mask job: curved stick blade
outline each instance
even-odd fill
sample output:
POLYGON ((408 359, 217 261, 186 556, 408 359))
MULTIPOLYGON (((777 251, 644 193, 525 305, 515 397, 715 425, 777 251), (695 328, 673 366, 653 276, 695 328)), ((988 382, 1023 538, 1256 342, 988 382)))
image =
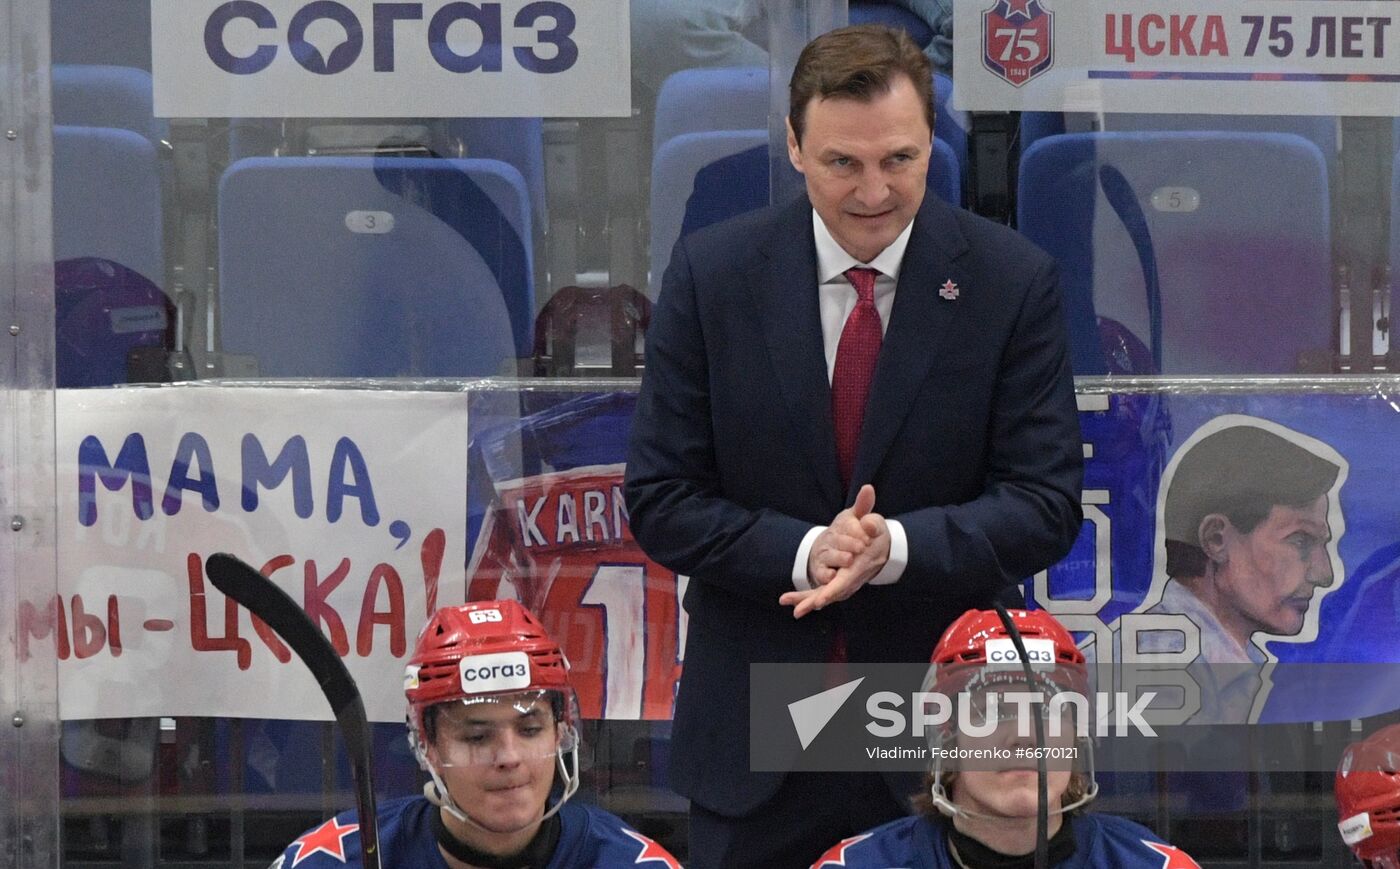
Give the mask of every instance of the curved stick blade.
POLYGON ((376 806, 372 780, 372 758, 369 726, 361 695, 355 682, 340 656, 302 608, 275 583, 233 555, 217 552, 207 559, 206 571, 212 584, 224 594, 246 608, 270 627, 308 667, 329 703, 342 733, 356 785, 356 799, 360 825, 362 866, 366 869, 380 869, 376 806))

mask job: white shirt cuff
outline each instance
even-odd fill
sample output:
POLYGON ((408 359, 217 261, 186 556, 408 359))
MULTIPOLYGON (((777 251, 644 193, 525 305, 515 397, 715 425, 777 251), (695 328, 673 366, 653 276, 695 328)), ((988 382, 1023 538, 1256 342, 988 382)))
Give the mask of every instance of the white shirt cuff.
POLYGON ((792 580, 794 588, 799 591, 808 591, 814 588, 808 577, 808 561, 811 550, 817 538, 829 526, 813 526, 806 534, 799 545, 792 573, 792 580))
POLYGON ((870 585, 886 585, 896 583, 901 577, 908 564, 908 545, 907 536, 901 522, 887 518, 886 522, 890 537, 890 550, 887 562, 876 576, 869 580, 870 585))

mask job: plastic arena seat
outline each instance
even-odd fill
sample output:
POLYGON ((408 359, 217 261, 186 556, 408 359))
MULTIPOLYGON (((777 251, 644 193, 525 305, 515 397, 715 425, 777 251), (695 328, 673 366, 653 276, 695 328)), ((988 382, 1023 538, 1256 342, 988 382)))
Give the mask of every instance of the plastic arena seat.
POLYGON ((956 158, 961 176, 966 177, 968 169, 968 141, 970 122, 966 112, 953 108, 952 104, 954 84, 950 77, 936 71, 933 76, 935 103, 935 139, 947 144, 956 158))
POLYGON ((658 93, 653 130, 653 156, 674 137, 690 133, 718 131, 767 130, 770 99, 768 69, 761 67, 718 67, 681 70, 668 77, 658 93))
POLYGON ((51 58, 53 64, 111 64, 149 70, 151 66, 151 4, 142 0, 54 0, 50 7, 51 58))
POLYGON ((672 138, 659 149, 653 161, 650 207, 651 228, 650 259, 652 296, 659 292, 662 275, 670 259, 674 244, 681 236, 694 200, 693 216, 689 220, 691 230, 764 206, 769 202, 768 130, 762 129, 685 133, 672 138))
POLYGON ((155 147, 143 136, 128 130, 58 126, 54 127, 54 213, 56 384, 61 387, 104 386, 128 382, 128 355, 138 347, 169 347, 174 313, 165 292, 159 159, 155 147))
POLYGON ((1338 118, 1323 116, 1281 116, 1137 113, 1106 113, 1097 116, 1085 113, 1023 112, 1020 121, 1022 154, 1026 153, 1033 144, 1046 136, 1078 132, 1247 132, 1290 133, 1301 136, 1317 145, 1331 172, 1335 167, 1339 149, 1338 118))
POLYGON ((538 118, 482 118, 404 119, 375 120, 239 118, 230 122, 230 161, 262 156, 373 156, 377 155, 420 156, 498 160, 514 167, 526 182, 535 227, 542 232, 547 220, 542 119, 538 118))
POLYGON ((1048 137, 1031 146, 1022 159, 1019 192, 1019 230, 1059 260, 1075 370, 1081 374, 1102 372, 1105 366, 1095 314, 1119 322, 1150 347, 1158 370, 1165 374, 1262 374, 1325 370, 1330 362, 1333 322, 1328 184, 1325 161, 1317 145, 1296 135, 1263 133, 1166 133, 1073 134, 1048 137))
POLYGON ((220 298, 225 352, 253 357, 258 376, 369 377, 402 376, 473 376, 498 374, 509 359, 529 356, 534 308, 529 200, 523 179, 514 168, 498 161, 389 157, 291 157, 243 159, 226 170, 219 187, 220 298))
POLYGON ((515 167, 524 179, 536 225, 543 226, 547 221, 547 201, 545 183, 543 121, 539 118, 484 118, 446 119, 444 123, 446 156, 497 160, 515 167))
POLYGON ((56 252, 55 281, 59 314, 57 366, 60 386, 89 386, 162 379, 166 361, 156 350, 173 346, 174 308, 163 291, 162 217, 174 209, 168 121, 154 117, 152 76, 147 70, 126 66, 91 64, 55 64, 52 68, 52 107, 56 132, 56 252), (150 349, 141 362, 127 357, 137 347, 150 349), (150 142, 145 147, 130 137, 106 134, 127 132, 150 142))
POLYGON ((913 13, 903 7, 876 0, 854 0, 849 5, 849 21, 850 25, 865 24, 879 24, 905 31, 920 48, 924 48, 932 41, 933 33, 928 24, 913 13))
POLYGON ((161 222, 161 198, 159 164, 156 149, 146 137, 121 129, 58 126, 54 127, 54 256, 57 261, 86 257, 104 258, 133 270, 157 285, 163 284, 164 267, 161 222))
POLYGON ((154 117, 152 76, 146 70, 130 67, 99 65, 55 64, 52 68, 52 104, 55 125, 114 128, 128 130, 144 136, 156 144, 169 135, 167 121, 154 117))

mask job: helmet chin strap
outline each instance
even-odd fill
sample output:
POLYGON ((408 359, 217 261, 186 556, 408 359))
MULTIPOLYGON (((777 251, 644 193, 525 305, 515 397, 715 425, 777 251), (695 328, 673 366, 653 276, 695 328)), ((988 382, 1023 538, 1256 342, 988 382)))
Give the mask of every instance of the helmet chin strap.
MULTIPOLYGON (((1003 822, 1014 819, 1009 817, 978 812, 956 804, 940 783, 936 781, 931 788, 931 802, 943 814, 951 818, 961 817, 998 822, 1003 822)), ((1094 780, 1087 793, 1074 802, 1054 808, 1047 808, 1047 814, 1052 815, 1066 814, 1087 804, 1097 797, 1098 785, 1094 780)))
POLYGON ((556 767, 564 783, 562 795, 538 817, 514 829, 503 831, 489 829, 473 819, 456 803, 434 764, 427 762, 423 763, 432 779, 424 784, 423 793, 428 800, 458 820, 487 833, 513 833, 555 815, 574 794, 579 787, 579 768, 577 739, 570 749, 556 748, 556 767))

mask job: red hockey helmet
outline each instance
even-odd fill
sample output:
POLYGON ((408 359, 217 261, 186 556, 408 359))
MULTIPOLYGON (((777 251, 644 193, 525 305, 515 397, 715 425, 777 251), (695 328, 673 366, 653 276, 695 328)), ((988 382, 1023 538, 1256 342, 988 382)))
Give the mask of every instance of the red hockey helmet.
POLYGON ((495 762, 498 758, 490 740, 480 747, 452 745, 441 751, 430 750, 438 716, 464 712, 463 707, 486 703, 507 703, 523 715, 546 702, 558 726, 557 740, 537 747, 555 755, 564 793, 547 812, 552 815, 575 791, 578 784, 578 714, 576 697, 568 677, 568 663, 559 646, 526 608, 511 600, 472 603, 438 610, 424 627, 405 671, 404 691, 408 702, 409 739, 417 759, 433 780, 426 791, 430 799, 463 820, 469 820, 470 807, 457 807, 442 776, 442 768, 495 762))
MULTIPOLYGON (((975 675, 984 675, 989 666, 1005 666, 1010 678, 1019 678, 1023 668, 1019 668, 1020 659, 1011 636, 995 610, 968 610, 944 632, 931 657, 937 677, 936 689, 947 694, 962 690, 975 675)), ((1010 617, 1021 636, 1032 666, 1048 675, 1063 690, 1085 690, 1087 686, 1084 676, 1085 657, 1068 631, 1045 610, 1009 610, 1010 617)))
POLYGON ((1335 792, 1339 816, 1339 829, 1344 840, 1358 858, 1379 869, 1400 869, 1400 725, 1390 725, 1347 747, 1340 760, 1335 780, 1335 792))
MULTIPOLYGON (((958 738, 955 725, 978 718, 978 714, 1004 714, 1012 707, 982 706, 984 697, 1007 691, 1037 690, 1047 700, 1063 691, 1079 694, 1087 708, 1090 695, 1084 656, 1071 635, 1052 615, 1042 610, 1010 610, 1008 614, 1022 640, 1032 670, 1030 686, 1013 637, 995 610, 968 610, 950 625, 935 647, 923 688, 949 698, 957 710, 966 702, 971 713, 965 720, 960 712, 941 727, 933 729, 931 798, 933 806, 948 816, 991 817, 956 803, 949 789, 960 764, 956 761, 945 762, 943 749, 958 738)), ((1049 809, 1052 813, 1070 812, 1092 801, 1097 793, 1093 760, 1093 747, 1087 724, 1093 720, 1092 712, 1086 709, 1074 713, 1085 720, 1071 723, 1073 737, 1080 747, 1073 755, 1071 783, 1060 804, 1049 809)), ((1056 706, 1050 701, 1041 707, 1043 716, 1056 706)), ((1052 737, 1065 732, 1056 726, 1046 730, 1052 737)))
POLYGON ((420 710, 438 703, 486 694, 531 690, 555 690, 571 692, 566 661, 558 644, 547 633, 538 620, 526 609, 512 600, 471 603, 438 610, 424 627, 406 669, 405 692, 410 708, 420 710))

